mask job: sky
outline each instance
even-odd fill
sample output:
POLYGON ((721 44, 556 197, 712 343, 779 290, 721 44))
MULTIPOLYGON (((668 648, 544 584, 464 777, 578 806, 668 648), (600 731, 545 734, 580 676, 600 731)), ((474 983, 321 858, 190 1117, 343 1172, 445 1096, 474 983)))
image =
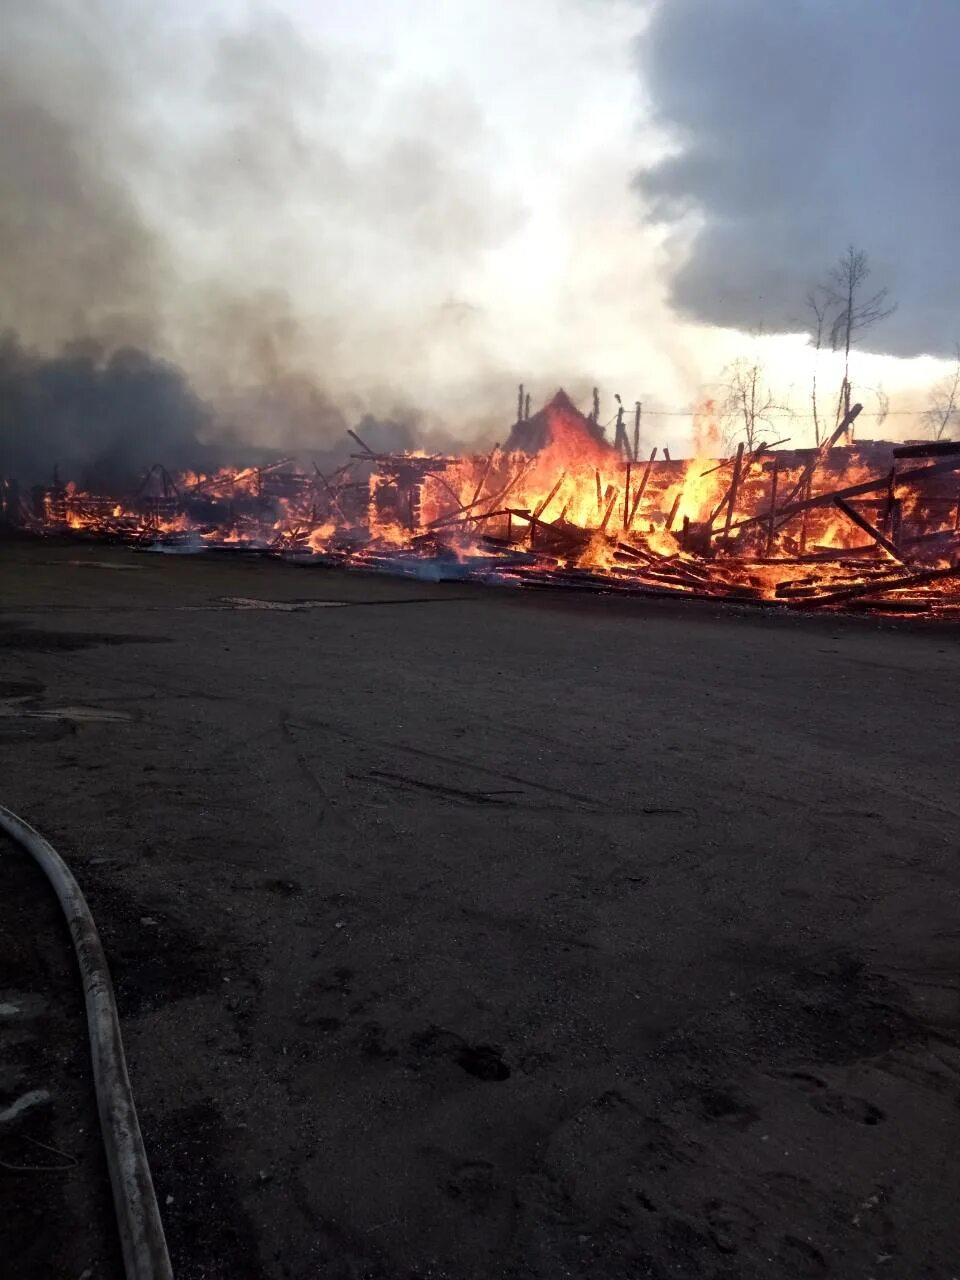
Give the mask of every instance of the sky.
POLYGON ((804 330, 804 294, 852 241, 870 253, 877 287, 888 283, 901 304, 853 366, 869 418, 880 386, 892 397, 884 436, 907 436, 954 343, 952 233, 957 122, 948 55, 960 33, 960 5, 932 0, 915 9, 896 0, 797 0, 789 6, 754 0, 323 0, 0 0, 4 32, 0 114, 0 323, 43 352, 82 339, 139 346, 176 363, 235 431, 259 442, 322 443, 363 412, 410 420, 430 439, 490 439, 510 418, 521 379, 537 403, 562 384, 585 404, 595 382, 611 415, 614 392, 643 404, 649 442, 684 447, 692 405, 718 388, 724 367, 736 358, 762 359, 777 399, 798 411, 790 429, 803 444, 811 355, 804 330))

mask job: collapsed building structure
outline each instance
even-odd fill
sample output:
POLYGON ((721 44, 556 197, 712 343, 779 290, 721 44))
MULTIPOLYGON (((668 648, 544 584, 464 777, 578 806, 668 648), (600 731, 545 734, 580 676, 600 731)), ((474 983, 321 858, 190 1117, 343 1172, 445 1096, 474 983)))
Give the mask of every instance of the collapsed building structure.
POLYGON ((739 444, 727 457, 671 458, 667 450, 640 451, 638 416, 631 442, 620 411, 612 444, 593 415, 585 416, 561 390, 535 415, 521 394, 518 417, 504 443, 482 454, 377 453, 351 431, 356 451, 332 474, 282 458, 268 466, 175 475, 155 464, 132 494, 95 494, 60 478, 24 493, 13 479, 0 480, 0 520, 7 529, 40 536, 70 533, 151 546, 254 548, 306 562, 530 586, 564 585, 603 591, 702 597, 808 607, 855 607, 948 614, 960 608, 960 442, 846 442, 861 406, 855 404, 830 437, 814 449, 789 449, 739 444))

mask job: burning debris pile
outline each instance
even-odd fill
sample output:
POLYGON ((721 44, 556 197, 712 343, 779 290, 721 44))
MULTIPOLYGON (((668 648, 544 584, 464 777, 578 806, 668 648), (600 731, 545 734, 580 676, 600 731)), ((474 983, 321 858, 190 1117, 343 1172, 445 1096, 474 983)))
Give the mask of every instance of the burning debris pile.
POLYGON ((762 443, 718 461, 704 446, 693 459, 678 460, 654 450, 641 459, 636 431, 632 446, 620 415, 614 443, 560 391, 538 414, 522 413, 505 443, 480 456, 376 453, 351 431, 357 451, 331 475, 284 458, 267 467, 172 475, 158 464, 149 471, 134 494, 91 494, 61 481, 23 493, 13 480, 0 481, 0 524, 41 535, 74 532, 159 549, 250 548, 298 559, 362 569, 533 586, 570 585, 609 592, 687 596, 810 607, 850 607, 945 614, 960 611, 960 443, 840 445, 861 408, 856 404, 831 437, 816 449, 778 450, 762 443))

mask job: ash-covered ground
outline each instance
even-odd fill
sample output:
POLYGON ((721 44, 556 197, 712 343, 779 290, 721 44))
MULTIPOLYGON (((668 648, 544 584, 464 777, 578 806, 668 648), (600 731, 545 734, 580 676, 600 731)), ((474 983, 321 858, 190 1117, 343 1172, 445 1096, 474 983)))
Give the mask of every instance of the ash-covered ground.
MULTIPOLYGON (((958 1203, 960 879, 956 736, 960 708, 958 631, 931 623, 773 615, 732 608, 474 588, 345 575, 239 556, 170 557, 109 549, 6 544, 0 562, 0 800, 47 833, 75 869, 98 920, 115 976, 132 1077, 178 1278, 326 1276, 346 1280, 627 1277, 950 1277, 960 1257, 958 1203)), ((64 935, 36 877, 0 848, 0 1006, 20 1010, 0 1020, 3 1105, 29 1088, 52 1096, 0 1132, 0 1158, 8 1165, 78 1163, 50 1172, 0 1171, 0 1248, 12 1275, 115 1278, 117 1263, 82 1051, 82 1010, 64 935)))

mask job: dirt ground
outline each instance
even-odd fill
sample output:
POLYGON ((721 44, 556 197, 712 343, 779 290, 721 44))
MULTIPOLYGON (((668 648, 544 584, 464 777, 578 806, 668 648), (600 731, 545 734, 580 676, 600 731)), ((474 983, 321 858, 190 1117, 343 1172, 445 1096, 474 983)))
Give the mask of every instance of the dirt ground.
MULTIPOLYGON (((116 981, 130 1069, 178 1278, 391 1280, 846 1277, 946 1280, 960 1273, 960 1079, 957 630, 934 626, 361 577, 232 555, 158 556, 111 548, 0 546, 0 800, 43 830, 73 866, 97 917, 116 981)), ((29 1088, 51 1096, 0 1130, 0 1160, 41 1170, 0 1168, 0 1251, 12 1276, 115 1280, 118 1265, 89 1089, 80 998, 65 937, 38 879, 3 845, 0 875, 0 1109, 29 1088)))

